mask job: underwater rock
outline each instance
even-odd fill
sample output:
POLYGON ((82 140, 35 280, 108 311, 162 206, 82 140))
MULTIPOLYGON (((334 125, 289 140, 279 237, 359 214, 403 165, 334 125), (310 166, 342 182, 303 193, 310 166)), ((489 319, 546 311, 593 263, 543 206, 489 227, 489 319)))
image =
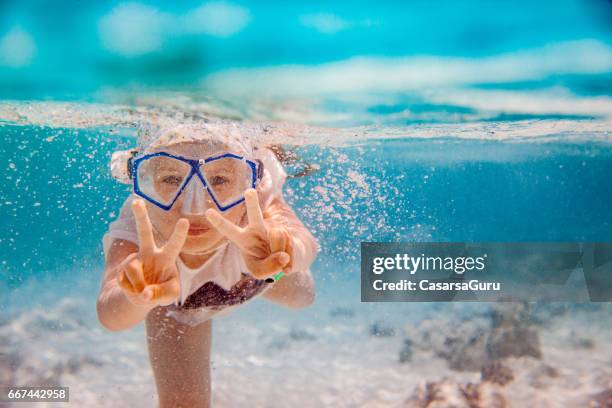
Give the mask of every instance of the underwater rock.
POLYGON ((542 355, 540 347, 538 331, 534 328, 520 325, 518 326, 505 326, 494 329, 490 335, 487 344, 487 352, 491 360, 496 360, 508 357, 515 357, 528 356, 540 359, 542 355))
POLYGON ((497 361, 486 365, 482 368, 481 373, 481 378, 484 383, 486 381, 503 386, 513 381, 514 377, 512 370, 508 367, 504 366, 501 362, 497 361))
POLYGON ((409 339, 404 339, 402 347, 399 354, 399 362, 402 363, 411 362, 413 353, 412 349, 413 347, 411 339, 407 338, 409 339))
POLYGON ((330 310, 329 314, 333 317, 354 317, 356 312, 352 309, 347 307, 342 307, 338 306, 340 307, 335 307, 330 310))
POLYGON ((437 356, 446 360, 450 368, 457 371, 480 371, 486 366, 507 357, 516 357, 527 356, 539 359, 541 355, 539 334, 537 326, 530 320, 529 311, 525 304, 510 303, 506 304, 497 304, 487 316, 472 316, 459 320, 446 317, 422 321, 415 327, 406 327, 407 336, 412 340, 413 351, 423 350, 432 352, 437 356))
POLYGON ((275 338, 268 343, 268 347, 267 348, 271 350, 284 350, 290 347, 290 343, 289 339, 285 338, 275 338))
POLYGON ((587 403, 585 406, 589 408, 612 408, 612 389, 607 389, 603 391, 593 395, 589 398, 587 403))
POLYGON ((290 331, 289 333, 289 337, 291 340, 304 341, 312 341, 316 339, 316 336, 308 331, 307 330, 293 327, 290 331))
POLYGON ((443 352, 437 355, 446 359, 450 369, 458 371, 480 371, 482 367, 488 362, 488 356, 486 352, 486 344, 487 338, 485 333, 477 333, 471 337, 466 339, 459 339, 455 337, 449 337, 445 343, 447 347, 443 352))
POLYGON ((470 408, 461 391, 456 384, 449 380, 444 379, 438 382, 429 382, 424 385, 422 384, 418 385, 409 399, 405 401, 404 408, 444 408, 448 407, 461 408, 470 408))
POLYGON ((525 303, 508 303, 506 304, 497 304, 493 309, 493 328, 489 336, 487 343, 487 352, 491 361, 511 357, 515 357, 528 356, 540 359, 542 356, 539 339, 539 334, 536 326, 529 320, 528 307, 525 303))
POLYGON ((87 356, 73 356, 66 362, 59 365, 60 370, 60 374, 66 374, 64 373, 74 374, 78 372, 83 368, 88 366, 95 367, 100 367, 104 364, 94 358, 87 356))
POLYGON ((310 330, 293 326, 286 332, 280 331, 274 334, 269 334, 265 336, 262 336, 262 340, 266 342, 267 346, 267 349, 274 350, 286 350, 290 348, 294 342, 303 342, 314 341, 317 337, 310 330))
POLYGON ((554 367, 550 365, 545 363, 541 363, 536 367, 529 373, 529 381, 530 385, 537 389, 541 389, 545 388, 550 384, 550 380, 558 378, 560 374, 559 370, 554 367))
POLYGON ((470 408, 508 408, 510 405, 505 397, 496 386, 485 382, 484 383, 476 384, 468 383, 463 388, 464 395, 469 404, 470 408))
POLYGON ((391 337, 396 335, 396 331, 393 327, 386 325, 383 321, 378 321, 370 325, 369 330, 370 335, 378 337, 391 337))
POLYGON ((572 332, 572 334, 569 340, 570 345, 575 348, 577 349, 590 350, 594 348, 595 346, 595 342, 591 338, 579 336, 574 332, 572 332))
POLYGON ((487 334, 490 330, 490 317, 477 316, 458 321, 446 316, 442 318, 423 320, 416 326, 406 327, 406 332, 412 343, 413 352, 423 351, 430 352, 439 357, 445 359, 453 370, 464 371, 480 371, 487 361, 486 345, 487 334))
POLYGON ((474 384, 472 383, 460 384, 448 379, 444 379, 436 382, 429 382, 424 385, 417 386, 411 397, 405 401, 404 408, 410 408, 507 408, 509 405, 506 399, 497 386, 487 382, 474 384))

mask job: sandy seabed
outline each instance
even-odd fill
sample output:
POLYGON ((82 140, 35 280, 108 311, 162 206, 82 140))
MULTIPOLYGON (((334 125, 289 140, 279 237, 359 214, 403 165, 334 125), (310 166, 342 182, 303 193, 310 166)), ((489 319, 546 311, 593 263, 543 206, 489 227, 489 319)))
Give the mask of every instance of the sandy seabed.
MULTIPOLYGON (((528 307, 511 304, 361 304, 356 297, 327 294, 319 297, 314 306, 301 311, 289 311, 264 301, 257 300, 227 316, 214 320, 212 368, 214 406, 224 407, 458 407, 609 407, 612 402, 612 308, 607 304, 554 304, 528 307)), ((0 315, 0 385, 60 385, 70 387, 70 405, 82 407, 156 407, 155 388, 149 366, 143 326, 119 333, 110 333, 99 325, 95 316, 95 301, 91 298, 69 297, 48 306, 5 312, 0 315)), ((14 406, 25 407, 25 402, 14 406)))

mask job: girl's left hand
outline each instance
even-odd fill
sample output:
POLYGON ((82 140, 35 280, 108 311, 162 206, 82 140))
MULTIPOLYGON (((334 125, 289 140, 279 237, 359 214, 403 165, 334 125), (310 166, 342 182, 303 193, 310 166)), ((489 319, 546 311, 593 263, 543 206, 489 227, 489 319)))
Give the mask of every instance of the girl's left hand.
POLYGON ((245 191, 245 202, 247 210, 248 224, 244 229, 224 218, 216 209, 208 209, 206 213, 207 219, 214 228, 240 248, 246 264, 253 276, 259 279, 265 278, 275 274, 282 270, 287 273, 291 270, 292 240, 286 228, 282 225, 269 219, 264 219, 259 203, 257 191, 251 188, 245 191))

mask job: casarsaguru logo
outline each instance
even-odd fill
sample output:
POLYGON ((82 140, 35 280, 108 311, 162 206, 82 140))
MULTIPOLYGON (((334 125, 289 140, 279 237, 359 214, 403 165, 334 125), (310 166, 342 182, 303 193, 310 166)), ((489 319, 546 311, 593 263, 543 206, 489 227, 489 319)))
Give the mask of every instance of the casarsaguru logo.
POLYGON ((415 282, 415 281, 404 279, 396 282, 385 282, 381 280, 375 280, 372 284, 373 289, 377 291, 414 291, 418 290, 425 291, 501 291, 501 282, 483 282, 474 279, 466 282, 432 282, 426 279, 415 282))

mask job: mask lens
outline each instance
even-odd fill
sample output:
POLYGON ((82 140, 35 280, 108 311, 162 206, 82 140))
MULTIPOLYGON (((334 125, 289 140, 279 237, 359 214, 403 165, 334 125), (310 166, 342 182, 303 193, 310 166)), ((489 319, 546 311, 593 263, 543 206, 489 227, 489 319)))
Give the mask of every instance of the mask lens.
POLYGON ((187 163, 176 159, 164 156, 155 156, 140 162, 137 171, 137 176, 138 186, 142 194, 164 205, 170 205, 180 190, 191 170, 191 166, 187 163))
POLYGON ((238 201, 244 197, 244 191, 252 186, 253 176, 253 171, 249 164, 243 160, 228 157, 210 161, 202 165, 201 170, 205 178, 207 185, 220 206, 227 206, 238 201))

